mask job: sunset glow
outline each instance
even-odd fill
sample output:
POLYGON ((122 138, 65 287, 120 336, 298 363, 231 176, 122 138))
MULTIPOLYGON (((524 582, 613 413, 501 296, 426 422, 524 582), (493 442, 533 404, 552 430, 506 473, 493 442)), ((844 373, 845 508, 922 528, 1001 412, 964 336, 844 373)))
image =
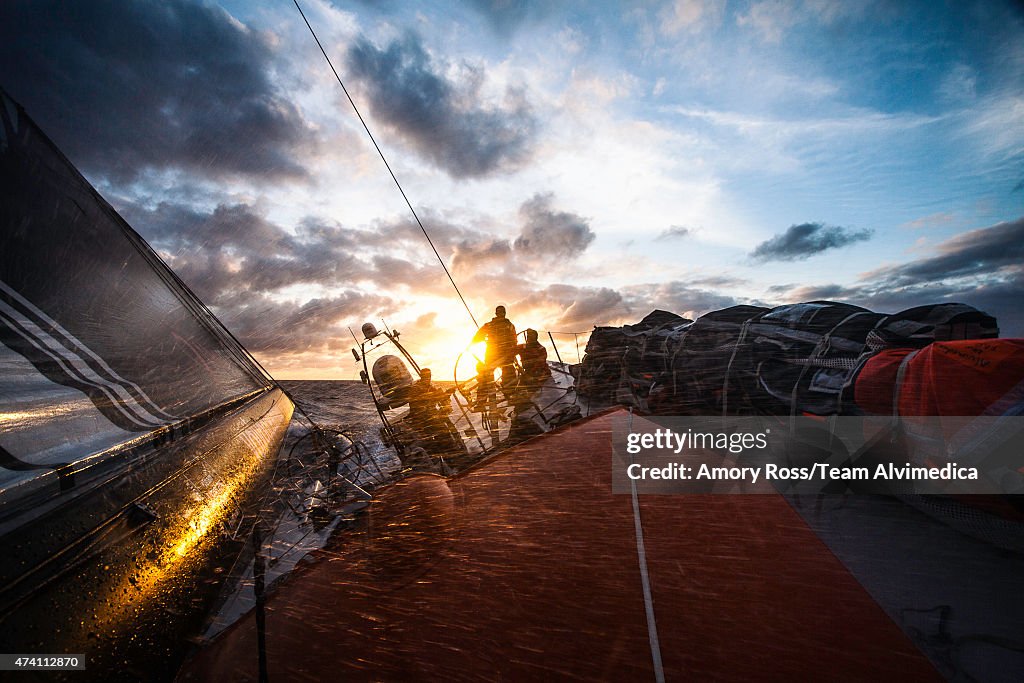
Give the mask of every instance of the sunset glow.
POLYGON ((1024 17, 1015 3, 676 1, 653 3, 344 3, 308 0, 302 4, 475 317, 466 311, 298 14, 289 2, 79 4, 64 22, 28 4, 3 28, 3 60, 9 64, 5 86, 107 198, 274 375, 280 378, 355 378, 350 329, 383 319, 438 377, 450 377, 455 359, 500 302, 518 329, 537 328, 553 359, 547 331, 561 332, 569 361, 594 326, 635 322, 657 307, 691 317, 740 302, 770 305, 813 299, 840 300, 887 312, 925 303, 960 300, 997 316, 1004 336, 1024 335, 1022 255, 1024 178, 1024 17), (94 42, 113 28, 126 39, 94 42))

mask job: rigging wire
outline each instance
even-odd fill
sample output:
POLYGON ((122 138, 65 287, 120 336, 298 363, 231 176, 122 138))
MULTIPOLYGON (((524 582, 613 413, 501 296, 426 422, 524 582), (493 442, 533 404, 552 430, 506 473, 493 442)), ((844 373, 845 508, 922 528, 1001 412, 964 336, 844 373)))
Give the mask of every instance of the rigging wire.
POLYGON ((292 0, 311 33, 363 127, 391 176, 394 182, 418 225, 459 297, 475 327, 479 327, 477 321, 455 281, 439 253, 395 174, 354 101, 339 75, 325 49, 297 0, 292 0))

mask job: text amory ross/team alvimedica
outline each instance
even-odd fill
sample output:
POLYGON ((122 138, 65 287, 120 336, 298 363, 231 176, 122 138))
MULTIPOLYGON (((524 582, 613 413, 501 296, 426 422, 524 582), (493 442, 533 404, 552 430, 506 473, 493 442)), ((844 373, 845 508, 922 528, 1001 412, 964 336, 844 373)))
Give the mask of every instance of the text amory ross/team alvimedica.
POLYGON ((703 464, 695 467, 678 463, 669 463, 660 467, 645 467, 637 463, 630 464, 627 468, 628 478, 635 480, 740 480, 756 483, 762 475, 767 480, 811 481, 872 480, 898 481, 903 480, 975 480, 979 479, 976 467, 960 467, 955 461, 939 467, 918 467, 907 463, 902 466, 897 466, 891 463, 879 464, 873 469, 866 467, 837 467, 827 463, 817 463, 803 467, 784 467, 774 464, 767 464, 756 467, 716 467, 703 464))

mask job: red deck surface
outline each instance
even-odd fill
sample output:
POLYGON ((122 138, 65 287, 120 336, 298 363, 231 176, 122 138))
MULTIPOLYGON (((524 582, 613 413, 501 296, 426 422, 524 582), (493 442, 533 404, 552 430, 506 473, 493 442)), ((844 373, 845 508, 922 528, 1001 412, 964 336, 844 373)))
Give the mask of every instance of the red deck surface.
MULTIPOLYGON (((375 679, 508 680, 555 677, 594 680, 654 680, 655 676, 639 566, 632 497, 611 494, 611 422, 615 414, 605 414, 528 442, 448 482, 428 475, 411 478, 379 494, 367 532, 340 534, 315 564, 301 569, 268 598, 266 624, 267 659, 270 681, 375 679)), ((666 679, 935 680, 937 672, 781 497, 772 495, 641 495, 640 510, 661 657, 666 679)), ((196 656, 180 675, 183 680, 257 680, 256 622, 251 614, 196 656)))

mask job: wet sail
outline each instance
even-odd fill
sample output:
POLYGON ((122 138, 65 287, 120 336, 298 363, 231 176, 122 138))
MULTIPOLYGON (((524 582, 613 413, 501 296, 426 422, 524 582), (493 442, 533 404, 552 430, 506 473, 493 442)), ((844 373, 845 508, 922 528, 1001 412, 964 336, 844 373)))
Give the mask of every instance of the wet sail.
POLYGON ((3 408, 0 423, 0 501, 6 505, 10 497, 36 480, 51 481, 50 470, 69 480, 83 461, 151 433, 169 431, 212 408, 271 385, 201 303, 129 225, 99 195, 16 104, 4 94, 0 114, 0 314, 0 380, 3 408))
POLYGON ((84 653, 94 676, 165 666, 181 655, 187 635, 199 629, 217 577, 239 552, 292 413, 292 403, 236 340, 135 231, 110 206, 15 102, 0 90, 0 541, 8 551, 0 559, 0 643, 5 651, 84 653))

